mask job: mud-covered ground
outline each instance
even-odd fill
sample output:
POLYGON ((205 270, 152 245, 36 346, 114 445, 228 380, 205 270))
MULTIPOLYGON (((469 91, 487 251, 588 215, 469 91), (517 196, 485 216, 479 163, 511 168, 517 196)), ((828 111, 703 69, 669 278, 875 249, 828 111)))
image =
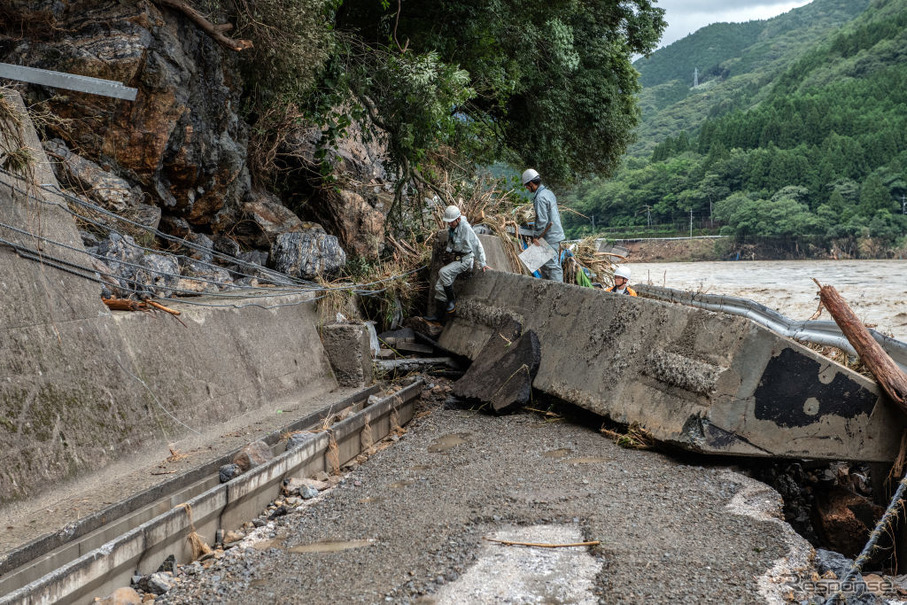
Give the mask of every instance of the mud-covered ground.
MULTIPOLYGON (((819 305, 818 290, 813 277, 822 284, 834 286, 866 325, 902 341, 907 341, 907 260, 859 260, 757 261, 634 263, 631 258, 626 265, 632 269, 631 283, 645 283, 698 292, 736 296, 754 300, 778 311, 791 319, 806 320, 813 316, 819 305)), ((832 320, 826 310, 819 319, 832 320)))
POLYGON ((809 548, 778 516, 781 498, 772 489, 725 468, 688 465, 656 452, 622 449, 591 427, 525 412, 503 418, 447 407, 427 388, 422 412, 399 441, 362 464, 340 484, 286 516, 271 521, 218 560, 182 567, 177 586, 156 601, 163 604, 224 602, 235 603, 754 603, 781 602, 785 570, 803 563, 809 548), (487 539, 553 544, 598 541, 597 545, 562 548, 507 546, 487 539))

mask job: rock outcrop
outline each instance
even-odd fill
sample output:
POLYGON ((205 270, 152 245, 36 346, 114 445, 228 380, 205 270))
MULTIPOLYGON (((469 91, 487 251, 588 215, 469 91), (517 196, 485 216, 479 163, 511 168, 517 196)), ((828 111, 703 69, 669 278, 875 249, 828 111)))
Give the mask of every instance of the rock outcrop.
MULTIPOLYGON (((244 91, 239 69, 240 55, 222 48, 182 14, 150 2, 124 3, 113 0, 54 2, 8 0, 0 20, 0 61, 118 81, 139 91, 134 102, 34 85, 17 85, 31 104, 37 103, 50 118, 42 124, 47 152, 57 160, 57 178, 96 205, 181 239, 204 235, 232 256, 255 254, 255 262, 269 262, 274 269, 289 268, 295 275, 312 277, 314 272, 333 271, 346 260, 345 249, 354 255, 375 258, 383 247, 385 218, 392 196, 384 161, 387 153, 378 130, 371 124, 354 123, 328 149, 334 172, 326 182, 319 169, 322 130, 304 123, 286 137, 281 153, 296 178, 284 200, 255 187, 247 165, 250 127, 239 111, 244 91), (311 257, 319 251, 329 254, 324 258, 311 257)), ((138 238, 138 233, 102 220, 113 231, 138 238)), ((108 233, 85 233, 96 244, 108 233)))
POLYGON ((5 61, 118 81, 139 89, 134 103, 93 95, 30 86, 31 101, 44 101, 46 108, 57 118, 47 124, 46 130, 103 167, 137 183, 163 211, 182 217, 195 225, 206 225, 222 207, 239 204, 251 185, 245 165, 248 127, 237 115, 241 90, 232 57, 182 16, 147 2, 136 3, 81 1, 63 3, 11 1, 11 9, 25 21, 48 25, 44 28, 32 24, 28 37, 6 35, 0 43, 0 53, 5 61))

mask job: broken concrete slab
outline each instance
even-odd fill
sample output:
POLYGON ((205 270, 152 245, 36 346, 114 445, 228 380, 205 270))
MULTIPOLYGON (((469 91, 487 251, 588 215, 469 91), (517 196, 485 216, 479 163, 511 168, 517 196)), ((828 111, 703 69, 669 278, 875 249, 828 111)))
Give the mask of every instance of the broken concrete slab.
POLYGON ((538 336, 530 330, 523 334, 522 324, 507 317, 500 323, 463 377, 453 384, 453 394, 459 397, 470 399, 476 399, 489 404, 495 413, 505 413, 514 411, 531 400, 532 381, 538 372, 541 359, 541 351, 538 336))
POLYGON ((689 450, 713 454, 889 462, 897 456, 907 419, 882 396, 876 383, 746 318, 635 297, 618 297, 602 291, 495 271, 479 274, 463 283, 458 293, 457 316, 446 326, 438 344, 456 354, 476 359, 489 336, 503 317, 510 317, 536 332, 545 345, 534 388, 624 424, 637 423, 656 439, 689 450))
POLYGON ((370 336, 367 325, 356 323, 333 323, 322 326, 321 337, 324 348, 339 385, 349 387, 365 386, 371 383, 373 378, 373 367, 370 343, 370 336))
POLYGON ((404 322, 404 326, 410 328, 416 333, 422 334, 434 340, 438 339, 444 328, 440 323, 429 321, 422 317, 409 317, 404 322))
POLYGON ((400 342, 395 346, 395 350, 406 353, 417 353, 429 355, 435 352, 434 346, 413 342, 400 342))
POLYGON ((434 366, 440 366, 442 365, 457 368, 456 362, 451 357, 435 357, 431 358, 404 358, 393 360, 378 360, 376 363, 377 368, 382 371, 419 371, 434 366))

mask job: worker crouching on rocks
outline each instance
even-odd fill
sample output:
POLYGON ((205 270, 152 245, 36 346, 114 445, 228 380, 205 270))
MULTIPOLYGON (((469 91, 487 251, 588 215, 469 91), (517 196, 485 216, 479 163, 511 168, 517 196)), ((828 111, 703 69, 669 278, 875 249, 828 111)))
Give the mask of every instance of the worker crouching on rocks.
POLYGON ((615 284, 604 291, 633 296, 637 296, 636 291, 629 287, 628 284, 631 274, 630 269, 626 267, 620 266, 615 270, 613 277, 615 284))
POLYGON ((435 299, 440 302, 434 316, 424 318, 429 321, 444 322, 447 315, 454 314, 456 306, 453 285, 454 281, 460 274, 472 270, 475 263, 484 273, 488 268, 484 248, 468 221, 461 213, 458 207, 452 205, 446 208, 443 219, 448 226, 448 240, 445 252, 446 258, 453 257, 440 269, 438 279, 435 285, 435 299))

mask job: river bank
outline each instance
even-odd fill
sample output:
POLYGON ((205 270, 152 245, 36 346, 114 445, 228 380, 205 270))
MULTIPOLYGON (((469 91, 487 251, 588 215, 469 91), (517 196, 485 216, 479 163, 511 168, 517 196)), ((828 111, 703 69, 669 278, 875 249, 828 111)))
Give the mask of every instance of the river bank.
POLYGON ((787 242, 782 243, 769 241, 753 243, 741 243, 732 237, 713 237, 617 240, 615 244, 627 249, 629 262, 679 262, 745 260, 839 260, 872 259, 907 259, 907 244, 896 248, 884 248, 871 241, 864 241, 847 249, 819 247, 809 244, 803 246, 787 242))

